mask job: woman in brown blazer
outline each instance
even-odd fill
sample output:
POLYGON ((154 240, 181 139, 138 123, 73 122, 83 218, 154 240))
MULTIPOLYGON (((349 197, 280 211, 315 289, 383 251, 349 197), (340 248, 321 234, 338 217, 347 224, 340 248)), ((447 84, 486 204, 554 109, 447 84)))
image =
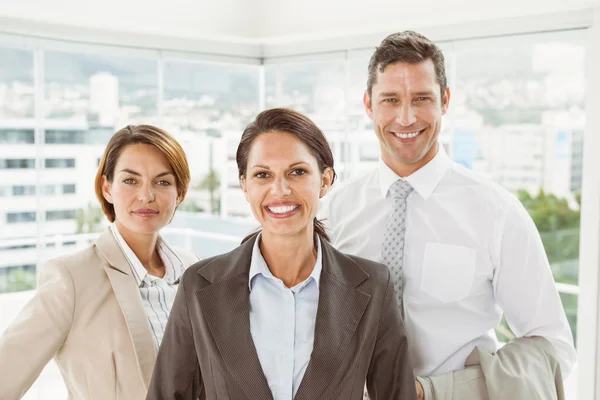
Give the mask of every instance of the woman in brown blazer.
POLYGON ((188 165, 184 151, 176 140, 161 129, 147 125, 125 127, 110 139, 100 163, 95 183, 96 194, 109 221, 113 223, 92 245, 74 254, 50 260, 40 269, 37 292, 0 339, 0 400, 20 399, 30 387, 51 358, 55 358, 66 384, 70 399, 79 400, 144 399, 154 365, 156 353, 180 278, 185 268, 199 259, 191 253, 171 248, 159 235, 159 230, 170 222, 178 205, 185 197, 190 177, 188 165))
POLYGON ((202 261, 189 268, 184 275, 159 352, 147 400, 198 399, 306 400, 327 399, 360 400, 366 383, 370 400, 412 400, 416 398, 414 378, 407 352, 407 342, 389 270, 381 264, 340 253, 331 246, 323 226, 315 219, 320 198, 326 194, 335 179, 332 152, 322 132, 305 116, 286 108, 263 111, 244 131, 236 154, 241 186, 261 229, 232 252, 202 261))

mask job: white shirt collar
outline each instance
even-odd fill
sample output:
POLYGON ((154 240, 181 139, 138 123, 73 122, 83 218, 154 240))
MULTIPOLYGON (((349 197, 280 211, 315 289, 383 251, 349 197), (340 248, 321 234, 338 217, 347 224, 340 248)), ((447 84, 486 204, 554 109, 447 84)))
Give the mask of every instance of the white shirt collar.
POLYGON ((407 177, 403 178, 398 175, 380 158, 378 163, 379 181, 382 197, 387 197, 387 194, 392 184, 399 179, 404 179, 410 183, 413 188, 422 198, 427 199, 433 192, 452 163, 441 144, 439 144, 437 153, 431 161, 407 177))
MULTIPOLYGON (((165 265, 165 275, 163 278, 167 283, 172 284, 178 283, 185 269, 184 263, 173 249, 159 236, 157 247, 159 254, 165 265)), ((146 270, 133 251, 126 242, 114 224, 110 224, 110 228, 114 236, 130 265, 134 277, 138 286, 141 286, 143 281, 147 277, 152 281, 160 278, 149 275, 146 270)))
MULTIPOLYGON (((268 278, 279 279, 274 277, 262 255, 259 245, 262 234, 258 234, 253 247, 249 276, 249 288, 252 292, 252 283, 253 279, 256 275, 261 274, 268 278)), ((315 282, 318 290, 319 287, 322 268, 322 259, 321 240, 317 237, 317 258, 314 269, 309 276, 304 282, 300 283, 295 286, 301 285, 308 281, 312 278, 315 282)))

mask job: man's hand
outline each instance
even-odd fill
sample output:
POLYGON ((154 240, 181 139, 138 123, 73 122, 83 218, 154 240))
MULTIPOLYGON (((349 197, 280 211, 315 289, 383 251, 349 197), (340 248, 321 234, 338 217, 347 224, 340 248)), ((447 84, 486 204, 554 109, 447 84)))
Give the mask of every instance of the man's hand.
POLYGON ((424 392, 422 386, 418 380, 415 380, 417 396, 417 400, 424 400, 424 392))

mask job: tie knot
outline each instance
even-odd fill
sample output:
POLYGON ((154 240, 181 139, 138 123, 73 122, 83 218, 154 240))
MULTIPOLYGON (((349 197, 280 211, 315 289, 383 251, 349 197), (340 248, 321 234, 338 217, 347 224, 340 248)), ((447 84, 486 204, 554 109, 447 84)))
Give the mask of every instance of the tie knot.
POLYGON ((389 190, 390 193, 393 198, 397 198, 404 199, 412 192, 413 188, 407 180, 401 179, 396 180, 391 186, 389 190))

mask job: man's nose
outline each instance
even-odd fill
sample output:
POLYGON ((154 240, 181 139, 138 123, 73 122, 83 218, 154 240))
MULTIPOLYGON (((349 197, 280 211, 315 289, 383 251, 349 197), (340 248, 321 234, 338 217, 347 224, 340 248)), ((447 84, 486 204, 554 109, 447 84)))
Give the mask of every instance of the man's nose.
POLYGON ((411 103, 406 103, 399 106, 398 111, 396 117, 396 122, 403 126, 409 126, 413 124, 417 121, 415 111, 411 103))

